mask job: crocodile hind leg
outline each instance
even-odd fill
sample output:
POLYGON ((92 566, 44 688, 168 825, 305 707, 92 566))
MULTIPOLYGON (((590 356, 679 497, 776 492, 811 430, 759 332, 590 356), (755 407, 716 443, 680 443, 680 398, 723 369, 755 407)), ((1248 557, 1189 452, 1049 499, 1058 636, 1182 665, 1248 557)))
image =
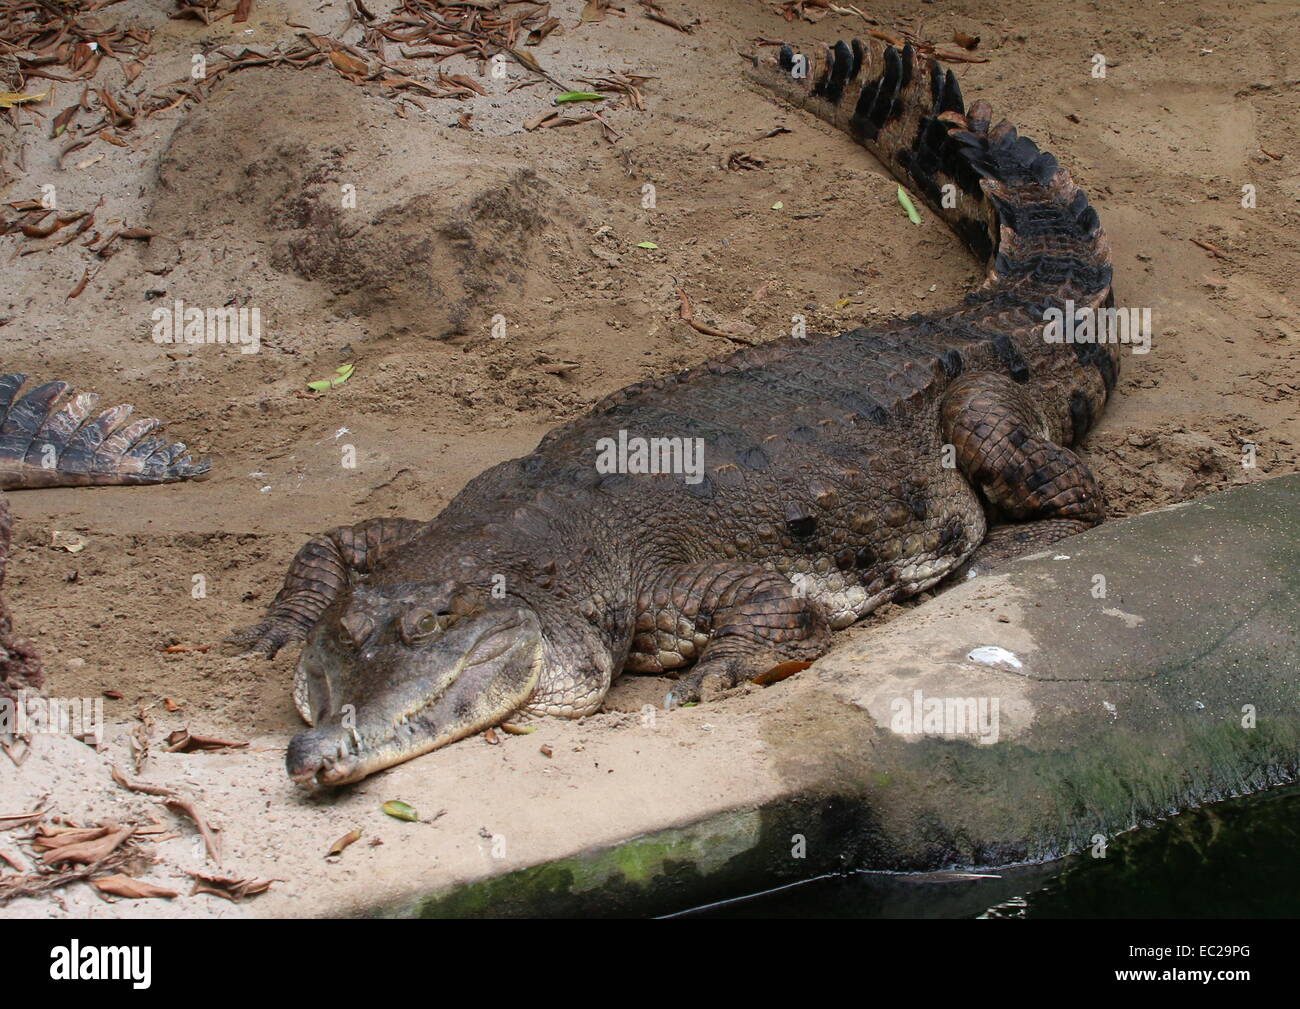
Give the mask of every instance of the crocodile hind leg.
POLYGON ((973 577, 1017 555, 1045 546, 1097 524, 1104 518, 1101 492, 1089 469, 1076 454, 1053 439, 1049 422, 1022 388, 1006 377, 995 373, 975 373, 958 379, 947 392, 941 408, 944 438, 955 447, 957 465, 999 511, 1018 522, 993 527, 977 550, 957 572, 957 577, 973 577))
POLYGON ((375 518, 349 526, 339 527, 313 537, 300 549, 291 562, 283 586, 273 601, 263 621, 233 632, 224 641, 242 652, 261 652, 272 658, 285 644, 303 639, 340 592, 349 584, 352 574, 368 572, 384 553, 407 541, 427 523, 418 520, 398 518, 375 518))
POLYGON ((984 540, 968 559, 949 576, 954 581, 963 580, 985 574, 1015 558, 1046 547, 1060 540, 1090 528, 1092 524, 1070 519, 1044 519, 1040 520, 995 526, 989 530, 984 540))
POLYGON ((23 374, 0 375, 0 490, 30 489, 39 487, 161 483, 204 478, 210 469, 207 461, 192 462, 183 443, 170 443, 149 435, 162 425, 155 417, 127 423, 133 407, 126 403, 92 415, 99 396, 91 393, 74 394, 63 403, 59 402, 71 386, 61 381, 45 383, 16 399, 27 377, 23 374))
POLYGON ((827 620, 813 602, 797 592, 791 581, 761 566, 726 562, 677 568, 638 599, 635 633, 627 668, 638 672, 659 672, 680 668, 696 658, 695 665, 679 677, 668 697, 669 706, 706 699, 745 680, 758 676, 787 661, 812 661, 828 648, 830 633, 827 620))

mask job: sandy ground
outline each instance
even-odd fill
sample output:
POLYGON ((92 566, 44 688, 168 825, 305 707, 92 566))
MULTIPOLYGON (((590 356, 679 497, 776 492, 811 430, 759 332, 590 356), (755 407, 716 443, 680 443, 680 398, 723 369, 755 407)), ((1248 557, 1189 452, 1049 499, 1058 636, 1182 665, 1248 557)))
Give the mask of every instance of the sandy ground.
MULTIPOLYGON (((543 432, 624 384, 691 365, 735 347, 680 322, 675 287, 689 292, 700 318, 754 341, 774 337, 802 312, 813 330, 834 330, 955 300, 978 281, 978 269, 932 214, 914 227, 896 204, 894 183, 853 143, 743 84, 737 54, 755 39, 828 40, 870 28, 853 14, 789 24, 767 3, 673 0, 670 13, 702 22, 689 36, 641 17, 634 3, 596 23, 580 23, 578 1, 552 4, 563 26, 531 51, 550 73, 570 83, 615 72, 645 76, 645 108, 608 111, 613 141, 594 123, 525 132, 556 91, 515 64, 501 81, 453 58, 442 69, 476 77, 489 95, 398 106, 376 84, 353 85, 328 68, 236 72, 206 99, 138 122, 122 147, 99 142, 56 164, 60 145, 28 109, 9 114, 6 201, 33 198, 53 183, 62 209, 98 208, 99 228, 150 226, 159 236, 102 261, 77 244, 24 256, 33 239, 3 236, 2 369, 67 380, 169 420, 169 430, 214 464, 206 483, 145 489, 57 490, 13 494, 15 547, 6 586, 17 623, 42 651, 53 695, 122 695, 105 703, 112 719, 148 710, 153 745, 176 728, 279 745, 299 726, 287 692, 292 653, 270 662, 164 648, 207 644, 261 614, 300 541, 322 529, 376 515, 432 516, 485 465, 528 452, 543 432), (153 343, 151 312, 180 298, 190 306, 256 305, 263 320, 261 353, 153 343), (304 386, 355 360, 348 383, 315 397, 304 386), (77 554, 50 545, 53 530, 79 532, 87 546, 77 554), (733 151, 763 159, 755 171, 724 168, 733 151), (355 447, 357 468, 341 465, 346 445, 355 447), (505 338, 492 338, 493 317, 504 317, 505 338), (88 266, 94 279, 69 300, 88 266)), ((1085 447, 1116 515, 1127 515, 1299 468, 1294 278, 1300 269, 1300 171, 1297 167, 1300 73, 1289 3, 1168 3, 1136 9, 1108 0, 1069 11, 1053 3, 872 4, 871 17, 949 46, 954 30, 980 36, 986 63, 958 67, 968 102, 982 96, 1063 161, 1093 198, 1112 243, 1120 302, 1153 309, 1152 353, 1125 359, 1118 394, 1085 447), (1243 441, 1257 445, 1255 468, 1242 467, 1243 441), (1104 80, 1090 75, 1098 51, 1109 64, 1104 80), (1246 184, 1257 189, 1257 207, 1240 206, 1246 184)), ((133 94, 181 77, 204 43, 287 44, 303 24, 328 34, 347 20, 343 3, 258 2, 247 25, 166 19, 152 3, 124 0, 99 16, 157 30, 133 94)), ((68 775, 51 791, 59 813, 81 821, 112 783, 68 775)), ((610 706, 632 708, 663 685, 639 680, 616 690, 610 706)), ((7 794, 0 766, 0 814, 16 812, 35 796, 7 794)), ((65 83, 41 108, 50 117, 80 93, 65 83)), ((582 732, 617 732, 623 714, 588 719, 582 732)), ((743 713, 744 694, 719 703, 714 721, 743 713)), ((121 87, 120 65, 105 59, 101 77, 121 87)))

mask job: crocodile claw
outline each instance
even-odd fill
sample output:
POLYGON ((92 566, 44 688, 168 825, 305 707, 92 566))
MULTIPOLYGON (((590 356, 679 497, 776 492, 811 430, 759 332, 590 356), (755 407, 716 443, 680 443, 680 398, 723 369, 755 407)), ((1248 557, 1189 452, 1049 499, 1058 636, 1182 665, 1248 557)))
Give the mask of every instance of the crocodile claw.
POLYGON ((262 654, 268 658, 273 658, 281 648, 296 641, 305 640, 305 634, 295 622, 281 618, 272 618, 262 622, 235 630, 223 639, 223 652, 230 655, 251 654, 262 654))

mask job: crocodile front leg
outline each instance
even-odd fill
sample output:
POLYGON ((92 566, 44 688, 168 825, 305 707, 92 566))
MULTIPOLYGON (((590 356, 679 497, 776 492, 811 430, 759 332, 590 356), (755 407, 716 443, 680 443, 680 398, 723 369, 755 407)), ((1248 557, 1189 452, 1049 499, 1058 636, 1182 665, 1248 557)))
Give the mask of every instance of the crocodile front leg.
POLYGON ((669 695, 669 705, 705 699, 787 661, 815 659, 828 648, 830 633, 826 618, 811 600, 799 594, 789 580, 761 566, 725 562, 674 568, 639 596, 634 637, 626 668, 635 672, 662 672, 680 668, 695 660, 695 666, 679 678, 669 695))
POLYGON ((375 518, 349 526, 335 528, 312 538, 298 551, 291 563, 282 588, 273 601, 264 621, 235 631, 224 640, 243 652, 261 652, 272 658, 285 644, 303 639, 342 590, 349 584, 352 574, 368 572, 384 553, 407 541, 427 523, 418 520, 401 518, 375 518))
POLYGON ((989 570, 1006 560, 1087 529, 1103 520, 1103 501, 1095 477, 1075 453, 1055 441, 1047 419, 1020 386, 998 373, 976 373, 957 379, 946 393, 942 408, 943 434, 956 449, 957 466, 1000 510, 1019 522, 992 528, 979 548, 958 571, 958 577, 970 577, 989 570))

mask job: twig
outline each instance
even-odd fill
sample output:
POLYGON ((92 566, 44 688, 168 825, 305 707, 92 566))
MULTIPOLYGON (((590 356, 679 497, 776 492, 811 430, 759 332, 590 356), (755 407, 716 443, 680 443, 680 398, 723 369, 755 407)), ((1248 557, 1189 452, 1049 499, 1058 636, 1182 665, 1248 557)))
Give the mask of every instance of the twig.
POLYGON ((705 335, 720 337, 743 344, 752 345, 756 342, 740 336, 708 325, 695 320, 691 304, 684 290, 677 288, 676 292, 681 302, 680 313, 680 318, 694 329, 705 335))

